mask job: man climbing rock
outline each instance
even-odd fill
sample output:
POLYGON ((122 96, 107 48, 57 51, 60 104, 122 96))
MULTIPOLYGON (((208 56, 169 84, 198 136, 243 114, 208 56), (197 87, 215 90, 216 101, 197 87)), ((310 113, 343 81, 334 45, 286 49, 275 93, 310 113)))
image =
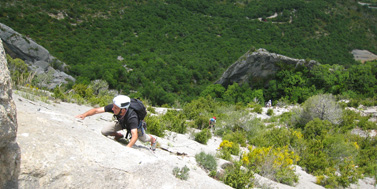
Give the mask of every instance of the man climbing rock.
POLYGON ((122 138, 124 138, 123 134, 119 133, 120 130, 127 129, 127 132, 130 132, 132 137, 126 147, 131 147, 135 144, 138 139, 144 142, 151 142, 151 149, 154 150, 156 149, 156 139, 151 135, 146 134, 144 129, 141 125, 141 120, 139 120, 137 112, 134 109, 130 108, 131 100, 128 96, 122 95, 118 95, 113 99, 113 103, 106 106, 92 109, 82 114, 76 116, 76 118, 85 119, 85 117, 90 116, 97 114, 106 112, 113 113, 117 119, 116 124, 112 123, 102 128, 101 133, 106 136, 114 136, 114 139, 118 141, 122 138))

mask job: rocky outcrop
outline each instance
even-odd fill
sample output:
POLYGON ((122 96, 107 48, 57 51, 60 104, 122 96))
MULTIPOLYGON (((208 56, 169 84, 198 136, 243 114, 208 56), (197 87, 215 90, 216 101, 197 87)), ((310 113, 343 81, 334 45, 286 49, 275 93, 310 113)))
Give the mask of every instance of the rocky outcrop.
POLYGON ((374 54, 366 50, 353 49, 351 53, 353 54, 355 60, 357 61, 361 61, 363 63, 367 61, 370 61, 377 60, 377 55, 374 54))
POLYGON ((219 80, 214 83, 219 84, 226 86, 233 84, 235 82, 240 84, 247 83, 251 86, 253 81, 268 80, 272 76, 279 70, 278 63, 295 65, 293 66, 304 65, 310 67, 318 63, 316 61, 312 60, 308 62, 303 59, 296 59, 273 53, 271 53, 264 49, 259 49, 254 52, 249 51, 241 57, 224 72, 222 76, 219 80))
POLYGON ((57 59, 51 55, 48 50, 43 47, 39 45, 31 39, 20 34, 4 24, 0 23, 0 38, 3 39, 5 52, 13 58, 19 58, 25 61, 25 63, 29 66, 30 70, 34 71, 38 75, 43 75, 42 78, 49 78, 49 80, 44 82, 38 83, 42 86, 39 87, 45 87, 51 89, 55 88, 58 84, 67 83, 67 80, 76 81, 73 77, 69 75, 64 72, 67 68, 66 64, 57 59))
POLYGON ((3 46, 0 39, 0 188, 18 188, 18 178, 20 171, 20 149, 16 141, 17 129, 16 109, 15 104, 12 98, 12 94, 11 81, 10 74, 8 69, 4 51, 3 46))

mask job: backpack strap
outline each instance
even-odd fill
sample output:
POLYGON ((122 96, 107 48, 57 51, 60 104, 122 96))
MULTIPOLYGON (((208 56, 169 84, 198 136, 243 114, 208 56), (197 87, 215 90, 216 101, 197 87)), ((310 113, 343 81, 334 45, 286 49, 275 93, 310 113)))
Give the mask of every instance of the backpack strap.
MULTIPOLYGON (((139 123, 137 129, 141 129, 142 133, 142 135, 144 135, 144 131, 145 132, 143 128, 142 129, 142 125, 143 121, 141 120, 139 120, 139 123)), ((127 128, 127 132, 125 138, 128 139, 128 137, 130 133, 130 132, 127 128)), ((132 139, 132 134, 131 137, 132 139)))

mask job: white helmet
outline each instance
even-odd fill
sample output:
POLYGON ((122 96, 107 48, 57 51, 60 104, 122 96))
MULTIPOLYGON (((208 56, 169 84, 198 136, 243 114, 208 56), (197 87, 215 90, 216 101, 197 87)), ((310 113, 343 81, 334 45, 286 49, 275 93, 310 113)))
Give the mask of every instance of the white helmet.
POLYGON ((123 95, 120 95, 116 96, 113 100, 113 104, 114 104, 118 107, 122 109, 124 109, 122 108, 128 109, 128 108, 130 105, 130 98, 127 96, 123 95))

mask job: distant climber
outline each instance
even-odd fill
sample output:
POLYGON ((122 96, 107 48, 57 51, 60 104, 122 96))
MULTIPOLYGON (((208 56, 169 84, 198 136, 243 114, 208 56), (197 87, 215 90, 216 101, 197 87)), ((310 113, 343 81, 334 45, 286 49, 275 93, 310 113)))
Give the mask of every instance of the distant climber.
POLYGON ((117 120, 116 124, 112 123, 102 128, 101 133, 106 136, 114 136, 114 139, 118 141, 125 136, 117 131, 125 129, 129 132, 130 130, 132 138, 127 145, 127 147, 131 147, 135 144, 138 139, 144 142, 151 142, 151 149, 154 150, 156 149, 156 139, 151 135, 146 134, 143 127, 138 127, 139 123, 138 115, 137 115, 136 111, 131 108, 129 108, 131 103, 131 99, 127 96, 123 95, 118 95, 113 99, 113 103, 106 106, 92 109, 82 114, 76 116, 76 118, 85 119, 85 117, 90 116, 101 113, 108 112, 113 113, 117 120))
POLYGON ((271 107, 272 105, 272 104, 271 100, 269 100, 266 105, 266 107, 271 107))
POLYGON ((214 131, 216 122, 216 117, 212 117, 211 119, 210 117, 209 124, 209 129, 213 129, 214 131))

